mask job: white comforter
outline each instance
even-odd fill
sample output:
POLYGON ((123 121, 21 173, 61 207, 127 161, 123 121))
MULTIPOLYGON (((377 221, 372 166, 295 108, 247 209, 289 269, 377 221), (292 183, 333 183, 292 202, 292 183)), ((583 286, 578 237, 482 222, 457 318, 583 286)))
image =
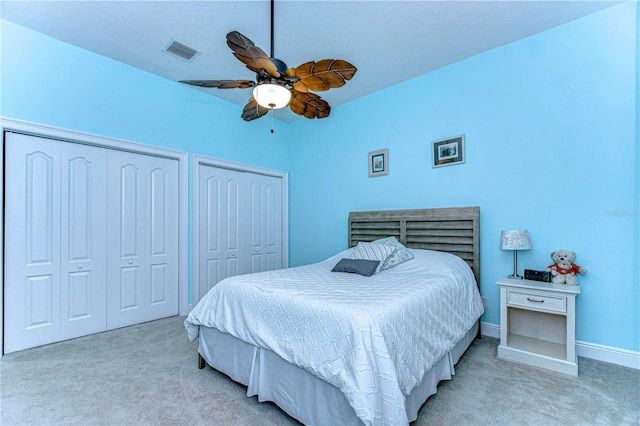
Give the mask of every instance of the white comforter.
POLYGON ((369 277, 352 274, 329 272, 341 258, 350 257, 350 249, 324 261, 306 266, 227 278, 213 287, 195 307, 184 322, 190 341, 198 338, 198 326, 212 327, 252 344, 272 351, 288 362, 305 369, 341 390, 360 419, 368 425, 408 425, 405 409, 405 397, 419 384, 425 372, 455 345, 483 313, 483 305, 471 270, 465 262, 454 255, 426 250, 413 250, 414 259, 369 277))

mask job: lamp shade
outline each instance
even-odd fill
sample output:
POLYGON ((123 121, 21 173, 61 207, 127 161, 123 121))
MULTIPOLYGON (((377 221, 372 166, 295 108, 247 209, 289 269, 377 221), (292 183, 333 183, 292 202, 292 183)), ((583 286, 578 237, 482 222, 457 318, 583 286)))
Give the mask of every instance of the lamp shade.
POLYGON ((264 83, 256 86, 253 90, 253 96, 259 105, 269 109, 280 109, 286 107, 289 103, 291 99, 291 94, 289 90, 281 85, 268 83, 264 83))
POLYGON ((503 230, 501 233, 501 249, 506 250, 528 250, 532 248, 530 237, 527 229, 522 230, 503 230))

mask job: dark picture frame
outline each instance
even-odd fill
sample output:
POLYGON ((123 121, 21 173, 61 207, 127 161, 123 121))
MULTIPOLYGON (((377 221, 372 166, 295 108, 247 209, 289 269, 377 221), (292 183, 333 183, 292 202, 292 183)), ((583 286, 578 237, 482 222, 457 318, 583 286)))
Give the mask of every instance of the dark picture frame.
POLYGON ((368 157, 368 163, 369 177, 374 177, 388 175, 389 171, 389 166, 388 149, 383 149, 375 151, 369 152, 368 157))
POLYGON ((434 141, 432 143, 432 167, 439 167, 466 163, 465 162, 465 139, 464 135, 462 135, 451 138, 434 141))

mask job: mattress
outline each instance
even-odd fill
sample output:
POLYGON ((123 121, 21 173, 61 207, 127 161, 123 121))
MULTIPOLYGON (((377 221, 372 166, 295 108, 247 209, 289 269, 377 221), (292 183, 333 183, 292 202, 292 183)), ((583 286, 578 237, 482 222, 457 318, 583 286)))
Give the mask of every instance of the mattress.
POLYGON ((227 278, 213 287, 198 304, 184 322, 190 339, 197 339, 200 326, 216 329, 253 346, 265 349, 290 364, 297 366, 340 390, 359 419, 366 424, 407 424, 406 397, 421 384, 426 373, 455 347, 482 314, 483 308, 472 271, 462 259, 450 254, 425 250, 411 249, 414 259, 369 277, 330 272, 337 261, 352 256, 350 249, 319 263, 300 267, 227 278))

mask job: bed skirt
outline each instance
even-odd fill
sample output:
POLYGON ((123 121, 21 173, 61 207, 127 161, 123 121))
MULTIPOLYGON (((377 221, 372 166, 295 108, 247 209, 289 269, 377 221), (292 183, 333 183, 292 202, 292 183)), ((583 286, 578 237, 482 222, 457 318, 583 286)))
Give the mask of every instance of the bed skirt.
MULTIPOLYGON (((247 396, 257 395, 260 402, 272 401, 289 415, 306 425, 324 425, 328 424, 361 425, 362 421, 357 416, 340 390, 299 367, 288 363, 274 353, 266 349, 256 347, 218 330, 201 326, 199 336, 199 352, 209 365, 247 387, 247 396)), ((440 359, 425 375, 420 385, 416 387, 406 399, 405 407, 409 421, 414 421, 417 417, 417 413, 428 397, 436 393, 438 383, 442 380, 449 380, 455 373, 454 367, 476 336, 479 324, 477 321, 472 328, 456 345, 451 351, 440 359)))

